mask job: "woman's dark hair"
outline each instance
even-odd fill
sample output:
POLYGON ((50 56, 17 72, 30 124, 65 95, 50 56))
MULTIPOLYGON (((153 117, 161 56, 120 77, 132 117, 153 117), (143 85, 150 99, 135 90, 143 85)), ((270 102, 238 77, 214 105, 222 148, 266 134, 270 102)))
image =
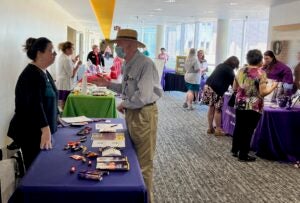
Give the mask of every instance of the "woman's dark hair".
POLYGON ((46 49, 48 44, 53 42, 50 41, 50 40, 44 37, 39 37, 41 38, 28 38, 25 43, 24 48, 25 52, 26 51, 28 58, 29 58, 34 61, 35 60, 36 60, 37 55, 38 51, 44 53, 46 49))
POLYGON ((58 45, 58 48, 64 52, 68 49, 69 49, 73 47, 73 43, 72 43, 68 41, 61 43, 58 45))
POLYGON ((276 63, 277 63, 277 60, 273 52, 274 51, 268 50, 265 52, 264 51, 264 56, 268 56, 272 58, 272 62, 270 63, 270 67, 271 66, 276 63))
POLYGON ((249 50, 246 57, 247 59, 248 64, 251 65, 255 65, 253 66, 259 65, 261 64, 263 57, 261 51, 257 49, 252 49, 254 50, 249 50))
POLYGON ((232 56, 230 57, 224 61, 224 64, 226 64, 232 67, 233 69, 238 68, 239 64, 239 61, 237 57, 236 56, 232 56))

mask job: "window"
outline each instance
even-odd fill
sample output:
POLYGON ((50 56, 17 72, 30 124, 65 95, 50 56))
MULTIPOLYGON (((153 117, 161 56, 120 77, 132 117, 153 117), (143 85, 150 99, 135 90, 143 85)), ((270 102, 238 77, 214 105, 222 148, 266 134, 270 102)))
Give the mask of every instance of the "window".
POLYGON ((171 68, 175 68, 176 62, 176 56, 181 55, 188 55, 189 50, 190 48, 201 49, 205 50, 205 56, 210 66, 214 66, 215 61, 216 43, 216 21, 210 21, 208 22, 201 22, 186 24, 177 25, 173 25, 167 26, 166 31, 166 48, 168 53, 170 57, 167 66, 171 68))
POLYGON ((183 39, 184 45, 183 49, 184 55, 188 55, 190 48, 195 48, 195 24, 184 24, 184 34, 183 39))
POLYGON ((176 61, 176 56, 180 55, 181 51, 180 44, 181 46, 181 25, 175 25, 173 26, 168 26, 166 29, 166 35, 165 40, 166 47, 165 47, 169 56, 169 60, 166 65, 169 68, 175 69, 176 61))
POLYGON ((148 52, 149 50, 149 57, 154 58, 156 57, 156 28, 154 27, 148 27, 143 29, 143 35, 141 40, 147 47, 148 52))
POLYGON ((249 50, 254 49, 258 49, 263 52, 266 50, 267 46, 268 24, 268 20, 250 20, 246 21, 242 20, 231 20, 229 27, 229 46, 228 54, 229 56, 233 55, 237 56, 240 60, 240 65, 246 64, 246 55, 249 50))
POLYGON ((215 66, 216 48, 216 29, 217 25, 216 21, 211 21, 207 22, 198 22, 196 25, 198 26, 197 33, 194 33, 197 35, 196 39, 196 44, 195 48, 198 50, 200 49, 204 50, 205 56, 206 59, 209 65, 209 73, 210 71, 211 73, 215 66))
MULTIPOLYGON (((134 27, 130 29, 135 29, 138 33, 138 40, 144 43, 145 44, 150 55, 148 56, 155 59, 156 49, 156 28, 154 27, 134 27)), ((144 50, 139 50, 142 51, 144 50)))
POLYGON ((240 64, 242 65, 243 64, 241 60, 242 49, 243 37, 243 21, 241 20, 231 20, 229 26, 229 37, 228 42, 229 40, 229 45, 228 56, 232 56, 233 55, 237 56, 240 60, 240 64))

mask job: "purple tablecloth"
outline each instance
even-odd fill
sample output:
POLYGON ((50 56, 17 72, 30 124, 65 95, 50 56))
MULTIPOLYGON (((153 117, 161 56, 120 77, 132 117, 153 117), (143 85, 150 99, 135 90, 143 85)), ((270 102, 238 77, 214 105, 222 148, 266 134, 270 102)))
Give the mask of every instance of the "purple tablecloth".
POLYGON ((225 93, 224 96, 224 100, 222 110, 222 128, 225 133, 230 135, 232 136, 234 131, 235 123, 235 109, 233 107, 229 107, 228 104, 228 102, 231 96, 230 94, 225 93))
POLYGON ((163 73, 161 79, 161 85, 164 90, 165 88, 165 77, 166 73, 174 73, 175 75, 175 70, 173 69, 169 69, 165 66, 163 70, 163 73))
POLYGON ((288 162, 294 162, 300 160, 300 107, 298 106, 291 110, 276 108, 264 107, 264 112, 252 139, 252 149, 257 152, 257 155, 264 158, 288 162))
MULTIPOLYGON (((258 156, 269 159, 282 161, 289 162, 294 162, 300 159, 300 106, 297 106, 290 110, 283 108, 273 108, 265 106, 263 114, 259 123, 253 136, 252 141, 251 147, 253 151, 256 151, 258 156)), ((235 124, 235 109, 228 106, 228 101, 230 98, 230 94, 224 94, 224 102, 222 110, 222 125, 224 132, 228 134, 233 135, 234 128, 235 124)))
MULTIPOLYGON (((75 153, 63 150, 65 144, 69 141, 74 141, 80 138, 74 134, 81 128, 68 127, 57 130, 59 131, 54 135, 55 140, 54 149, 47 151, 42 151, 38 156, 25 176, 22 180, 16 191, 9 202, 44 203, 65 203, 69 202, 76 203, 94 203, 98 202, 121 203, 135 203, 147 202, 147 193, 134 148, 127 132, 126 133, 126 147, 123 151, 124 156, 128 156, 128 160, 130 164, 130 170, 126 172, 112 172, 107 176, 105 176, 101 182, 85 180, 81 180, 77 178, 77 173, 73 174, 68 173, 72 165, 76 166, 77 172, 84 169, 95 169, 96 160, 93 160, 92 166, 88 167, 86 163, 69 158, 69 156, 75 153)), ((125 126, 124 120, 120 119, 110 119, 114 123, 121 123, 125 126)), ((84 145, 91 146, 90 134, 87 141, 84 145)), ((95 123, 88 125, 94 128, 92 132, 95 132, 95 123)), ((89 150, 96 152, 98 148, 89 148, 89 150)), ((74 154, 81 154, 79 152, 74 154)))

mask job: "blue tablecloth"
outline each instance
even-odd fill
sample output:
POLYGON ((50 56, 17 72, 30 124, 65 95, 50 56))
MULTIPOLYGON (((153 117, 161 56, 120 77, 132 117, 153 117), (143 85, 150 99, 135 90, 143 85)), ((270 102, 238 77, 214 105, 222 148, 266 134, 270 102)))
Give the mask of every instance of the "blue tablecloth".
POLYGON ((300 107, 298 106, 290 110, 278 108, 264 107, 264 112, 260 121, 257 127, 252 140, 252 149, 257 152, 257 155, 264 158, 288 162, 300 161, 300 107))
MULTIPOLYGON (((108 203, 136 203, 147 202, 147 193, 134 148, 127 132, 126 133, 126 147, 123 151, 123 154, 128 157, 130 165, 130 170, 126 172, 112 172, 107 176, 105 176, 101 182, 86 180, 81 180, 77 178, 77 173, 73 174, 68 173, 72 165, 76 166, 77 172, 84 169, 95 169, 96 160, 93 160, 92 166, 88 167, 86 163, 69 158, 69 156, 75 153, 63 150, 65 144, 69 141, 74 141, 80 138, 75 135, 81 128, 67 127, 58 130, 54 135, 55 142, 54 149, 47 151, 42 151, 38 156, 22 180, 16 191, 9 202, 44 203, 98 203, 103 202, 108 203)), ((113 123, 121 123, 125 126, 124 120, 120 119, 111 119, 113 123)), ((84 145, 91 146, 90 134, 87 141, 84 145)), ((92 127, 95 133, 95 123, 88 125, 92 127)), ((88 148, 92 151, 97 152, 98 148, 88 148)), ((74 154, 81 154, 79 152, 74 154)))
POLYGON ((186 86, 185 85, 184 75, 181 75, 173 73, 166 73, 165 76, 165 81, 164 88, 163 86, 164 91, 177 91, 186 92, 187 90, 186 86))
MULTIPOLYGON (((164 69, 161 81, 161 85, 162 85, 164 91, 176 91, 187 92, 187 89, 185 84, 184 75, 180 75, 175 73, 175 70, 171 69, 164 69)), ((206 82, 207 77, 202 77, 200 83, 200 87, 199 91, 200 97, 203 88, 206 82)))
POLYGON ((184 75, 180 75, 175 73, 175 70, 168 69, 164 69, 164 70, 161 83, 164 91, 177 91, 186 92, 187 90, 186 86, 185 85, 184 75))

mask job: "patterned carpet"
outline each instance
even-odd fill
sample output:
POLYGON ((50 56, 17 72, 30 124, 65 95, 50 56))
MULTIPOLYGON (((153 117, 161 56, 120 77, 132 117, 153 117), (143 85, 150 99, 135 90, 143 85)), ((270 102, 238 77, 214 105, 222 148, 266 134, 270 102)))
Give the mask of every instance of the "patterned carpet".
POLYGON ((248 163, 240 162, 229 153, 231 145, 231 137, 217 137, 206 134, 207 126, 206 116, 207 108, 206 106, 197 105, 195 110, 191 111, 182 108, 185 94, 178 92, 166 92, 163 98, 159 100, 158 104, 159 108, 159 119, 157 145, 157 149, 155 158, 154 185, 155 203, 170 203, 210 202, 243 203, 253 202, 257 203, 264 202, 283 202, 285 203, 300 202, 300 169, 293 167, 293 165, 270 161, 258 158, 256 162, 248 163))

